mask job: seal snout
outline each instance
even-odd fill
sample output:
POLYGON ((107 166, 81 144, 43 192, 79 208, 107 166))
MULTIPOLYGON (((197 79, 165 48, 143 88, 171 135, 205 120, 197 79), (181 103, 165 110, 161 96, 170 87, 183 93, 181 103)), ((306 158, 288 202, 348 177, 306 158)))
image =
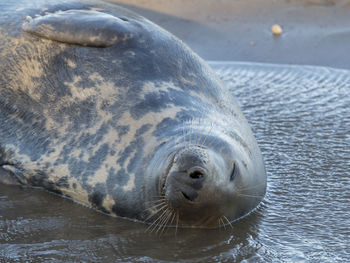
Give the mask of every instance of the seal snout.
POLYGON ((198 167, 194 167, 186 171, 174 171, 168 175, 168 180, 167 184, 168 192, 167 192, 169 200, 175 208, 176 207, 180 206, 185 202, 194 202, 198 196, 198 192, 203 186, 206 177, 205 173, 202 168, 198 167))
POLYGON ((174 160, 167 176, 164 193, 173 208, 178 208, 182 206, 190 203, 195 202, 199 194, 199 190, 202 189, 203 185, 205 181, 208 176, 208 172, 206 168, 207 158, 206 154, 204 149, 197 148, 187 149, 189 148, 180 150, 175 156, 174 160))

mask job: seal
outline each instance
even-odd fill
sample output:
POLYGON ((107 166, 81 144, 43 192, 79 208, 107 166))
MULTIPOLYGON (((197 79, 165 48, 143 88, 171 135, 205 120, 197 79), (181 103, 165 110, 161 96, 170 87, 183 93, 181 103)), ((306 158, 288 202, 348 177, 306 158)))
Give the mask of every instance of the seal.
POLYGON ((19 0, 11 3, 1 1, 0 6, 0 54, 0 179, 3 183, 27 185, 43 188, 67 197, 108 214, 146 222, 159 229, 167 226, 213 228, 227 224, 248 214, 261 202, 266 190, 266 174, 262 156, 252 132, 235 99, 206 63, 178 39, 163 29, 144 18, 116 5, 93 1, 61 1, 19 0))

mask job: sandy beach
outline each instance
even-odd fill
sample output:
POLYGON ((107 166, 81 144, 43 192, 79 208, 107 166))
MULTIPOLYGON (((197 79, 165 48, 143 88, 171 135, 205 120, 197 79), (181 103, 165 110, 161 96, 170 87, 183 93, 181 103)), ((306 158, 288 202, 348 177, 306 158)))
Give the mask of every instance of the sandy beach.
POLYGON ((350 69, 350 0, 235 0, 175 0, 171 1, 163 0, 110 0, 136 12, 167 29, 185 42, 201 56, 207 60, 232 61, 246 61, 270 63, 316 65, 350 69), (281 25, 283 32, 281 36, 274 36, 271 31, 271 26, 275 24, 281 25))

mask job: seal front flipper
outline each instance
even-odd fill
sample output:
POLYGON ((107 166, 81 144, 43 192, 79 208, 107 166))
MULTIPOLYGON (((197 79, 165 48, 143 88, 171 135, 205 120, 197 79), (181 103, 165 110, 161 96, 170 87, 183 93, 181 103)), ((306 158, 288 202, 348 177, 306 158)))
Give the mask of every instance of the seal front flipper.
POLYGON ((68 10, 36 17, 36 18, 27 17, 27 18, 22 27, 24 31, 52 40, 72 44, 94 47, 108 47, 131 38, 132 38, 135 33, 135 25, 127 19, 123 17, 119 18, 115 16, 101 12, 92 10, 68 10))
POLYGON ((10 185, 24 185, 26 184, 26 180, 24 178, 21 174, 21 173, 18 169, 11 165, 5 164, 7 165, 1 165, 0 168, 0 182, 1 184, 10 185))

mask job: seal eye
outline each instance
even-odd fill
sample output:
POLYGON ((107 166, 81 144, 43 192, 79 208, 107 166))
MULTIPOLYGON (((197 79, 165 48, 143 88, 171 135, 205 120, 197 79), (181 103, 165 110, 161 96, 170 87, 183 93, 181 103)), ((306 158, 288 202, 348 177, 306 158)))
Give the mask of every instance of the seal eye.
POLYGON ((203 177, 204 176, 202 172, 197 170, 196 170, 192 172, 188 175, 193 179, 199 179, 203 177))
POLYGON ((232 162, 233 168, 232 167, 232 172, 230 176, 230 181, 233 181, 236 175, 236 171, 235 173, 236 169, 236 165, 235 162, 232 162))
POLYGON ((123 17, 117 17, 123 21, 128 22, 130 21, 126 18, 124 17, 123 17))

